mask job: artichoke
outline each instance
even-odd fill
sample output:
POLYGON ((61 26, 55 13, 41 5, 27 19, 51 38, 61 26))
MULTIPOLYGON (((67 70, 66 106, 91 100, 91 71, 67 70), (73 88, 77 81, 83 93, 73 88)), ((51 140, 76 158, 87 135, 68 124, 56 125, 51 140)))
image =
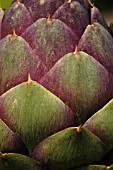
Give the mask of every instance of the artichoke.
POLYGON ((14 0, 8 11, 4 13, 4 9, 0 8, 0 170, 7 170, 38 170, 102 170, 113 169, 113 40, 112 23, 110 28, 96 6, 88 0, 14 0))

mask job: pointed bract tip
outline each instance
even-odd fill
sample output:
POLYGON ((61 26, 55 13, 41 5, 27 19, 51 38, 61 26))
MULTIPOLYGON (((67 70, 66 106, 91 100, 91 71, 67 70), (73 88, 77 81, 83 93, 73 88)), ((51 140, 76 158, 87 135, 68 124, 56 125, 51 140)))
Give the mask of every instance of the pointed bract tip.
POLYGON ((0 10, 2 10, 2 5, 0 3, 0 10))
POLYGON ((93 7, 95 7, 94 3, 91 2, 91 0, 88 0, 89 4, 93 7))
POLYGON ((16 3, 17 6, 21 5, 20 4, 20 0, 17 0, 16 3))
POLYGON ((67 2, 69 5, 72 1, 73 0, 68 0, 67 2))
POLYGON ((17 35, 15 29, 13 29, 13 36, 14 38, 18 36, 17 35))
POLYGON ((76 54, 78 53, 78 47, 77 44, 74 52, 74 54, 76 54))
POLYGON ((97 22, 95 19, 92 24, 93 27, 95 27, 97 22))
POLYGON ((30 88, 32 84, 32 80, 30 76, 30 73, 28 73, 28 77, 27 86, 28 90, 30 88))
POLYGON ((52 19, 50 14, 49 13, 47 20, 47 26, 50 26, 51 24, 52 19))
POLYGON ((0 152, 0 158, 3 158, 4 156, 5 155, 0 152))
POLYGON ((82 124, 78 127, 77 128, 77 133, 80 133, 82 128, 82 124))
POLYGON ((40 5, 43 5, 45 2, 45 0, 40 0, 40 5))
POLYGON ((110 27, 113 26, 113 22, 111 22, 110 25, 110 27))
POLYGON ((52 19, 50 14, 49 13, 47 20, 47 21, 51 21, 52 19))

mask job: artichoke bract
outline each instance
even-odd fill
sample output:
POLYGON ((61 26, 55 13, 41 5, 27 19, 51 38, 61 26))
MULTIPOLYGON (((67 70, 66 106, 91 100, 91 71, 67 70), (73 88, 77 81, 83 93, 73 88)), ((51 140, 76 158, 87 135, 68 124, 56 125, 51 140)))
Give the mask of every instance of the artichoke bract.
POLYGON ((34 170, 113 170, 113 78, 113 23, 109 27, 97 7, 89 0, 14 0, 7 13, 0 5, 0 170, 34 170))

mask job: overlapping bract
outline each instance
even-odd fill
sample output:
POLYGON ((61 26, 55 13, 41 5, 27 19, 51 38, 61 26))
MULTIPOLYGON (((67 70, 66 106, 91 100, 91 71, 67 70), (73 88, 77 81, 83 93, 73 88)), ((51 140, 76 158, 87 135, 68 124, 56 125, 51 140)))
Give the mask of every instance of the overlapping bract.
MULTIPOLYGON (((0 154, 0 165, 3 169, 7 168, 16 170, 20 168, 36 169, 65 170, 74 169, 95 170, 108 168, 105 166, 87 166, 87 164, 96 164, 104 160, 107 153, 112 155, 113 143, 113 89, 113 48, 112 25, 110 29, 98 9, 94 6, 92 7, 87 0, 71 0, 67 1, 61 0, 18 0, 13 3, 8 12, 4 16, 4 11, 0 8, 0 98, 0 152, 14 152, 13 154, 0 154), (16 153, 30 155, 33 159, 16 153)), ((112 159, 108 159, 110 165, 112 159)), ((112 165, 108 169, 112 168, 112 165)))

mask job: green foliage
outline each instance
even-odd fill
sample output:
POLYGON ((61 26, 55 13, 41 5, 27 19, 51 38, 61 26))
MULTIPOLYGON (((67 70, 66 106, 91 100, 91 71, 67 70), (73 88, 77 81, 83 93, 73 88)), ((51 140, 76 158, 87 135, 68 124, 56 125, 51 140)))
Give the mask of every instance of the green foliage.
POLYGON ((3 9, 5 9, 7 11, 9 8, 13 0, 0 0, 0 3, 3 9))

